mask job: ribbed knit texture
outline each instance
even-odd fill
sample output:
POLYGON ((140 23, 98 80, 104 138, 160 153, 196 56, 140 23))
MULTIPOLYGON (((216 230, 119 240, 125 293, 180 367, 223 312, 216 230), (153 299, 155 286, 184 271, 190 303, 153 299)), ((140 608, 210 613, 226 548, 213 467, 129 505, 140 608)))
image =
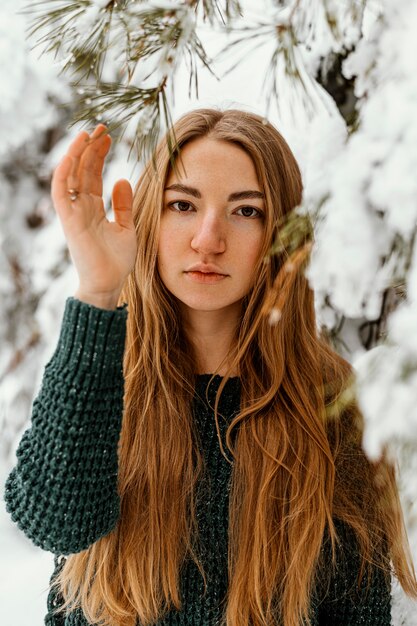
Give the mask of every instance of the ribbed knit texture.
MULTIPOLYGON (((68 555, 83 550, 113 529, 121 512, 117 487, 117 446, 120 434, 124 392, 122 367, 126 328, 127 309, 122 307, 109 312, 68 297, 57 347, 45 370, 41 388, 34 402, 30 428, 24 433, 17 451, 17 464, 7 479, 5 493, 6 506, 13 520, 36 545, 55 554, 55 569, 52 580, 68 555)), ((200 551, 208 585, 205 595, 203 579, 194 563, 188 559, 181 573, 182 611, 172 610, 158 622, 158 626, 215 626, 219 622, 228 585, 227 556, 228 509, 231 466, 221 453, 212 407, 221 378, 217 375, 208 390, 209 405, 204 396, 211 375, 196 376, 196 390, 193 413, 198 429, 201 451, 204 456, 207 470, 199 484, 197 513, 200 533, 200 551)), ((336 521, 344 542, 337 572, 330 580, 329 593, 325 599, 318 593, 312 607, 312 626, 390 626, 391 601, 389 584, 381 573, 375 574, 368 595, 364 595, 365 579, 360 593, 354 590, 360 560, 352 532, 336 521)), ((227 426, 240 407, 240 379, 234 378, 227 382, 219 408, 219 425, 224 448, 227 426)), ((63 600, 50 592, 48 599, 48 613, 45 618, 45 626, 88 626, 80 609, 65 616, 52 616, 52 610, 63 600)))

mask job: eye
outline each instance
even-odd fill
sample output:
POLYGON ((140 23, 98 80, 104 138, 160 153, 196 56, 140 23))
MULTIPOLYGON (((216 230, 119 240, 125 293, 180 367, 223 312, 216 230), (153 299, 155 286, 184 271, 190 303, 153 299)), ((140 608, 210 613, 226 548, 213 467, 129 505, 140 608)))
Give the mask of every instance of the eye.
POLYGON ((175 211, 180 212, 189 212, 189 208, 193 208, 191 204, 189 202, 185 201, 177 201, 170 203, 169 206, 174 208, 175 211))
POLYGON ((238 212, 236 213, 243 212, 240 214, 244 217, 253 217, 251 218, 258 217, 263 217, 263 216, 262 212, 258 209, 249 206, 239 208, 236 212, 238 212))

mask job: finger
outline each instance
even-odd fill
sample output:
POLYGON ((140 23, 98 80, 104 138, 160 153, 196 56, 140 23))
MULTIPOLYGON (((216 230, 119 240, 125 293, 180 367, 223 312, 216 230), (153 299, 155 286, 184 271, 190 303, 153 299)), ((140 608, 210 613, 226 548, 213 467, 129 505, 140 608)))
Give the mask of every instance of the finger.
POLYGON ((81 156, 87 147, 90 136, 86 131, 81 131, 76 137, 70 145, 68 149, 66 154, 71 158, 72 162, 72 166, 67 180, 68 188, 79 189, 79 185, 78 172, 80 160, 81 156))
POLYGON ((91 136, 90 140, 98 139, 100 137, 107 134, 107 128, 105 124, 99 123, 95 128, 91 136))
MULTIPOLYGON (((72 189, 79 190, 78 169, 81 157, 87 148, 91 136, 85 131, 81 131, 70 144, 66 154, 55 169, 53 174, 51 188, 51 195, 53 203, 60 216, 65 219, 70 213, 72 208, 70 195, 67 190, 72 189)), ((104 132, 107 128, 103 125, 99 125, 92 134, 95 138, 104 132)))
POLYGON ((101 196, 103 191, 103 185, 102 174, 106 155, 108 154, 112 141, 110 136, 106 134, 92 141, 82 155, 79 168, 79 189, 83 192, 101 196))
POLYGON ((65 219, 71 212, 71 203, 68 192, 68 179, 72 166, 72 159, 67 155, 64 156, 55 169, 53 174, 51 186, 51 195, 54 206, 60 216, 65 219))
POLYGON ((93 193, 102 194, 102 180, 93 182, 96 177, 95 171, 98 171, 100 179, 104 161, 104 159, 110 147, 111 139, 108 134, 107 127, 103 124, 98 124, 89 138, 88 144, 81 157, 78 170, 79 184, 80 191, 87 193, 93 193), (103 162, 96 167, 95 163, 97 159, 103 162))
POLYGON ((133 194, 132 188, 129 182, 125 179, 121 179, 115 183, 112 193, 112 204, 116 222, 121 226, 128 228, 134 228, 133 218, 132 214, 133 194))

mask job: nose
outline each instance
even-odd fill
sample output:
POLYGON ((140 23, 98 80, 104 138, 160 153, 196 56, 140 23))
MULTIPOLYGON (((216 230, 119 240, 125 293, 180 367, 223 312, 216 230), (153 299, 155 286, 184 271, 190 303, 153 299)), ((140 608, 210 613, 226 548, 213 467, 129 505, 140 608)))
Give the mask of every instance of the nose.
POLYGON ((191 242, 191 247, 196 251, 206 255, 213 254, 218 254, 224 252, 226 248, 226 239, 225 226, 222 222, 221 217, 213 213, 208 213, 195 222, 196 223, 191 242))

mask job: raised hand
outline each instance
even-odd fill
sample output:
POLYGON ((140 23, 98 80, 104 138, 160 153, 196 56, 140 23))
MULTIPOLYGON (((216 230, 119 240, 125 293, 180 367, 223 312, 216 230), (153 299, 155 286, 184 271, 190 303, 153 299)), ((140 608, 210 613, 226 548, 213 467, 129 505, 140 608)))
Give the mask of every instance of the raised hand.
POLYGON ((79 277, 79 287, 75 297, 103 308, 115 308, 124 281, 133 268, 137 251, 137 240, 132 215, 132 205, 133 195, 130 183, 124 179, 118 180, 113 187, 112 200, 115 221, 111 222, 106 217, 102 195, 103 186, 102 173, 105 159, 111 145, 111 138, 106 132, 106 127, 100 123, 91 135, 85 131, 80 132, 70 145, 65 155, 56 168, 53 175, 51 193, 54 206, 62 224, 70 253, 79 277))

